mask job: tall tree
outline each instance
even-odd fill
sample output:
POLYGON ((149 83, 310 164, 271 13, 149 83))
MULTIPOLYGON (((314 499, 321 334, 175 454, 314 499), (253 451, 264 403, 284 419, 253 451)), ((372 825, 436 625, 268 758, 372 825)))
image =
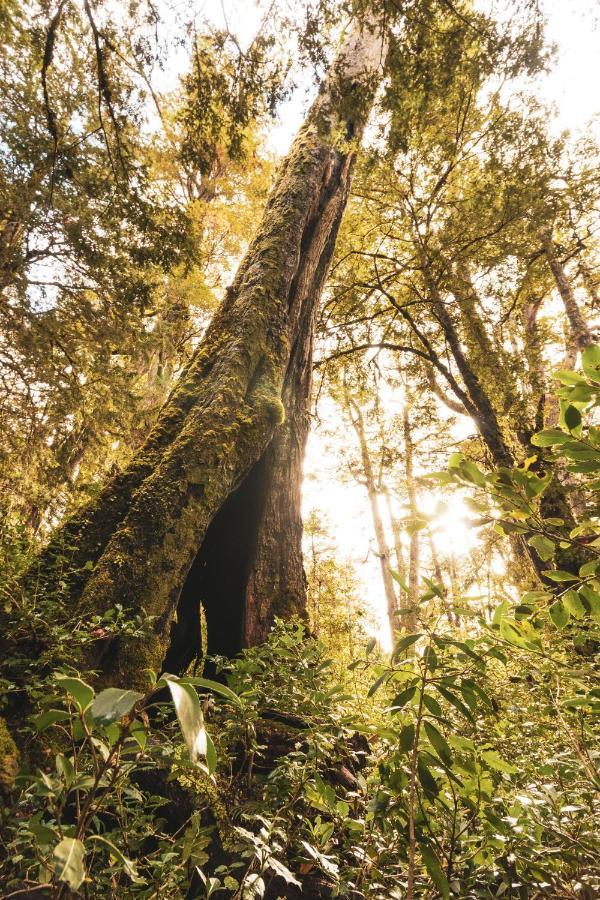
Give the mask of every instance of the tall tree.
POLYGON ((90 661, 110 679, 138 683, 145 667, 183 669, 199 651, 199 607, 205 603, 209 651, 230 654, 265 636, 274 615, 304 610, 305 592, 301 555, 300 484, 303 452, 307 434, 314 317, 346 201, 355 154, 380 77, 386 47, 377 21, 356 19, 279 174, 262 223, 216 316, 162 411, 150 437, 132 463, 105 488, 98 500, 79 513, 56 535, 31 576, 51 590, 58 581, 57 553, 70 546, 69 559, 80 575, 70 581, 71 602, 78 602, 82 613, 108 609, 121 597, 129 608, 155 616, 153 634, 142 642, 121 638, 97 645, 90 661), (95 565, 88 578, 81 577, 83 566, 95 565))
POLYGON ((10 10, 0 55, 0 88, 6 100, 0 113, 0 261, 3 301, 0 317, 0 491, 2 512, 41 534, 97 488, 108 472, 128 461, 147 433, 206 320, 207 310, 214 311, 232 263, 247 246, 248 219, 266 199, 265 169, 258 146, 257 128, 281 87, 283 74, 266 37, 258 36, 241 66, 239 48, 225 36, 206 31, 195 35, 193 67, 170 96, 151 87, 152 68, 161 60, 159 11, 140 3, 111 18, 105 4, 58 3, 52 11, 35 1, 10 10), (239 199, 235 221, 230 210, 232 196, 239 199))

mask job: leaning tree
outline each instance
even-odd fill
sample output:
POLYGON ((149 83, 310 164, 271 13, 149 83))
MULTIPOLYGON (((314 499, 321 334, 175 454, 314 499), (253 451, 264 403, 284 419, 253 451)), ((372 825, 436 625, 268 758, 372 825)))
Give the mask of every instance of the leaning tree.
POLYGON ((152 617, 152 632, 144 639, 121 636, 95 640, 86 662, 108 682, 135 684, 144 679, 144 668, 183 671, 198 654, 201 644, 201 606, 205 611, 209 653, 229 655, 264 639, 275 616, 305 611, 300 498, 302 463, 308 430, 314 320, 348 194, 354 158, 382 72, 386 46, 382 22, 365 16, 356 18, 281 169, 265 209, 263 220, 219 309, 163 409, 144 446, 128 466, 105 487, 97 499, 61 526, 26 578, 27 589, 49 594, 64 591, 69 608, 83 615, 107 611, 117 603, 152 617))

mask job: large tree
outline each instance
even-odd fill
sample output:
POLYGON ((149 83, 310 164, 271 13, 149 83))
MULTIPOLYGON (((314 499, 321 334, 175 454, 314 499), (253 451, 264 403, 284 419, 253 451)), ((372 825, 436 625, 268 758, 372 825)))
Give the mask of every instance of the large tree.
POLYGON ((118 602, 154 617, 152 633, 143 640, 120 638, 96 642, 89 662, 111 680, 132 684, 143 680, 145 667, 183 670, 200 650, 200 603, 206 610, 209 651, 229 655, 265 636, 275 616, 304 611, 305 589, 301 553, 300 485, 303 454, 307 434, 314 318, 348 193, 355 154, 375 94, 385 54, 385 41, 376 18, 356 18, 281 169, 256 235, 221 306, 165 406, 143 448, 94 501, 59 530, 26 582, 46 591, 67 590, 69 605, 78 604, 81 613, 105 611, 118 602), (72 576, 65 578, 65 559, 72 576))

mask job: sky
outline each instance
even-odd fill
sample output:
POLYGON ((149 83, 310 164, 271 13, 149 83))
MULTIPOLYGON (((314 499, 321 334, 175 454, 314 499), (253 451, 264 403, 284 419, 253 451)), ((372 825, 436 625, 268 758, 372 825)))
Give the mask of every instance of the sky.
MULTIPOLYGON (((340 558, 353 568, 357 576, 361 598, 372 610, 378 623, 375 629, 384 645, 389 646, 389 636, 385 619, 385 606, 378 561, 374 552, 369 507, 365 489, 339 470, 344 442, 354 441, 354 434, 346 429, 341 430, 342 436, 332 438, 325 427, 314 427, 310 437, 305 468, 304 499, 305 515, 314 510, 327 523, 331 546, 336 546, 340 558)), ((536 89, 541 99, 554 105, 555 113, 551 126, 558 133, 566 128, 576 133, 587 129, 591 120, 597 117, 594 127, 600 136, 600 92, 597 85, 600 68, 600 0, 539 0, 540 9, 547 20, 547 37, 556 44, 557 56, 551 71, 538 79, 536 89)), ((200 0, 197 10, 199 19, 205 18, 217 26, 227 25, 243 45, 251 41, 259 26, 266 7, 265 0, 200 0)), ((311 90, 308 83, 300 78, 298 88, 281 107, 276 121, 269 129, 267 139, 269 150, 278 155, 285 155, 310 103, 311 90)), ((436 544, 442 553, 468 553, 477 540, 474 530, 469 527, 467 510, 460 497, 456 497, 436 523, 436 544)), ((455 426, 454 437, 457 442, 474 431, 473 424, 466 419, 455 426)), ((479 5, 488 9, 492 4, 501 17, 509 9, 506 0, 477 0, 479 5)), ((431 492, 422 498, 423 512, 433 512, 437 498, 431 492)), ((385 405, 390 415, 401 406, 401 398, 388 397, 385 405)), ((335 420, 335 411, 330 408, 322 411, 324 420, 335 420)), ((175 60, 168 77, 178 74, 175 60)))

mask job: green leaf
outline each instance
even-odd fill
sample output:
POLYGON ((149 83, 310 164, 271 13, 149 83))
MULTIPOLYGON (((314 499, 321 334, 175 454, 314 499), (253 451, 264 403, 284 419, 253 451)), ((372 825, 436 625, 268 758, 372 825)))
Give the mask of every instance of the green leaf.
POLYGON ((506 617, 500 622, 500 634, 504 639, 510 643, 523 648, 527 648, 527 642, 521 628, 521 623, 518 623, 513 619, 506 617))
POLYGON ((296 878, 290 870, 282 863, 273 857, 269 857, 267 865, 276 875, 281 877, 288 883, 296 886, 300 888, 302 887, 301 883, 296 878))
POLYGON ((561 598, 565 608, 575 619, 581 619, 585 614, 585 608, 578 593, 574 589, 569 589, 561 598))
POLYGON ((116 688, 107 688, 100 693, 94 700, 92 704, 91 711, 92 718, 100 724, 106 726, 120 719, 131 711, 137 702, 143 698, 143 694, 135 691, 116 688))
POLYGON ((569 392, 569 400, 574 403, 586 403, 593 399, 597 391, 596 387, 586 384, 580 384, 573 386, 569 392))
POLYGON ((110 855, 120 863, 125 873, 133 883, 140 884, 147 884, 143 878, 139 877, 135 863, 127 857, 111 842, 103 836, 99 835, 92 835, 89 839, 97 841, 105 845, 109 849, 110 855))
POLYGON ((569 386, 581 384, 586 384, 585 379, 580 375, 574 372, 566 370, 559 370, 555 372, 555 377, 563 384, 569 386))
POLYGON ((465 460, 460 467, 460 472, 463 477, 470 482, 476 485, 481 486, 485 485, 485 476, 479 469, 475 463, 469 460, 465 460))
POLYGON ((80 679, 75 677, 67 676, 61 673, 56 673, 54 677, 59 687, 73 698, 80 711, 84 711, 94 699, 94 690, 86 683, 80 679))
POLYGON ((42 732, 52 725, 69 719, 69 715, 66 711, 62 710, 49 709, 32 718, 32 723, 38 732, 42 732))
POLYGON ((228 686, 209 679, 198 677, 185 677, 184 682, 211 690, 227 699, 239 708, 243 705, 239 696, 228 686))
POLYGON ((568 405, 564 411, 563 415, 566 426, 572 431, 578 428, 581 424, 582 419, 580 411, 574 406, 568 405))
POLYGON ((579 569, 579 575, 582 577, 587 577, 587 576, 595 573, 600 566, 600 559, 594 559, 582 565, 579 569))
POLYGON ((470 739, 460 735, 449 735, 448 742, 451 746, 460 751, 473 751, 475 748, 475 743, 470 739))
POLYGON ((423 759, 421 754, 419 754, 417 764, 417 775, 425 793, 430 797, 439 795, 439 787, 435 779, 423 759))
POLYGON ((207 756, 207 739, 203 716, 198 697, 194 687, 184 682, 180 682, 176 677, 168 674, 163 674, 162 678, 166 681, 170 691, 176 711, 180 726, 192 763, 201 765, 201 758, 207 756))
POLYGON ((461 691, 466 690, 470 691, 473 694, 477 695, 480 699, 489 709, 493 709, 493 704, 489 696, 482 688, 479 683, 470 678, 463 678, 461 684, 461 691))
POLYGON ((419 633, 405 636, 399 640, 394 649, 393 657, 395 660, 407 649, 419 640, 422 635, 423 634, 419 633))
POLYGON ((528 591, 523 594, 521 599, 523 603, 526 603, 542 601, 546 601, 552 598, 553 594, 547 591, 528 591))
POLYGON ((444 763, 449 766, 452 761, 452 754, 449 746, 446 740, 439 730, 429 721, 424 721, 424 727, 428 740, 439 756, 444 763))
POLYGON ((437 857, 431 849, 425 845, 420 845, 420 853, 427 872, 435 886, 445 900, 450 900, 450 889, 448 881, 442 870, 437 857))
POLYGON ((570 616, 569 612, 563 604, 562 600, 559 599, 549 607, 549 614, 556 627, 560 629, 564 628, 568 623, 570 616))
POLYGON ((556 545, 553 541, 542 535, 537 534, 529 539, 528 544, 534 548, 542 561, 548 561, 553 557, 556 550, 556 545))
POLYGON ((434 685, 442 697, 467 719, 472 722, 474 721, 473 717, 469 709, 462 701, 446 688, 438 683, 435 683, 434 685))
POLYGON ((334 788, 329 784, 317 773, 315 773, 315 784, 319 795, 323 800, 328 808, 333 809, 336 803, 336 794, 334 788))
POLYGON ((576 581, 578 580, 577 576, 569 572, 561 570, 544 570, 542 573, 545 577, 553 581, 558 582, 563 582, 576 581))
POLYGON ((413 750, 415 731, 415 727, 413 723, 409 723, 401 729, 399 737, 399 746, 402 753, 407 753, 413 750))
POLYGON ((569 441, 572 437, 559 429, 546 429, 533 435, 531 442, 534 446, 541 447, 545 447, 559 445, 569 441))
POLYGON ((412 686, 399 693, 392 702, 391 707, 391 711, 394 713, 399 712, 414 696, 416 691, 416 687, 412 686))
POLYGON ((409 589, 405 579, 395 570, 391 569, 390 572, 393 578, 400 586, 407 594, 409 589))
POLYGON ((525 488, 528 497, 533 498, 538 496, 547 488, 551 481, 552 476, 549 474, 542 478, 532 473, 528 473, 525 488))
POLYGON ((600 621, 600 595, 592 588, 588 585, 583 585, 579 590, 580 595, 586 600, 590 608, 590 614, 595 621, 600 621))
POLYGON ((582 354, 582 367, 585 373, 591 380, 600 381, 600 346, 596 345, 591 345, 584 350, 582 354))
POLYGON ((84 844, 80 840, 67 837, 64 837, 54 849, 53 855, 56 863, 55 875, 57 879, 67 883, 72 890, 78 890, 85 878, 84 858, 85 852, 84 844))
POLYGON ((36 814, 37 819, 31 819, 27 825, 28 829, 35 837, 38 843, 43 846, 47 846, 54 842, 57 836, 56 831, 43 823, 39 819, 40 813, 36 814))
POLYGON ((390 674, 387 670, 378 678, 376 680, 370 687, 367 694, 367 698, 373 696, 382 684, 386 681, 390 674))
POLYGON ((499 625, 501 621, 507 614, 509 610, 509 604, 507 600, 503 600, 496 608, 493 615, 492 622, 493 625, 499 625))
POLYGON ((427 694, 423 694, 423 704, 431 714, 437 717, 442 717, 442 710, 438 702, 431 696, 427 694))
POLYGON ((316 848, 304 840, 300 840, 300 844, 304 847, 309 856, 314 860, 325 873, 337 880, 339 876, 339 872, 338 865, 329 857, 322 853, 316 848))
POLYGON ((509 774, 517 774, 519 770, 518 768, 507 762, 495 751, 492 750, 482 751, 482 758, 489 768, 502 773, 509 774))

